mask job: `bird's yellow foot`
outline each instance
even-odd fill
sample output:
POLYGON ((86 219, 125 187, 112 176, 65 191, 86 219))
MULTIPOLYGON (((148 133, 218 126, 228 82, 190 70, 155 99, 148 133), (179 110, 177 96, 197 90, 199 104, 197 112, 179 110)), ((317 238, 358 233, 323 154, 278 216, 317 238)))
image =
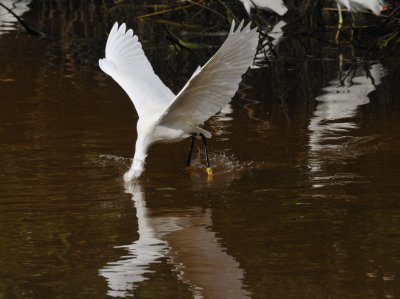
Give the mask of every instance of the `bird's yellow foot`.
POLYGON ((212 168, 208 167, 207 166, 206 170, 208 177, 209 181, 210 179, 211 181, 213 174, 212 168))

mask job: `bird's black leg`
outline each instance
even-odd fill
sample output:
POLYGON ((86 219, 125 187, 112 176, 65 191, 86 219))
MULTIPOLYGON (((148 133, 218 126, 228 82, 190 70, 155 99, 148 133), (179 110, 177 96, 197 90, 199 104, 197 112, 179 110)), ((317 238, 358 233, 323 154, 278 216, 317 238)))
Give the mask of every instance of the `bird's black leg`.
POLYGON ((208 152, 206 138, 203 134, 200 133, 201 139, 202 137, 204 151, 206 156, 206 166, 207 166, 206 170, 210 180, 211 178, 213 173, 211 168, 210 167, 208 152))
POLYGON ((206 138, 202 133, 200 133, 201 139, 202 137, 204 151, 206 156, 206 166, 207 166, 206 170, 208 175, 208 179, 211 180, 212 178, 213 173, 211 168, 210 167, 208 152, 206 138))
POLYGON ((206 165, 208 169, 210 166, 208 153, 207 144, 206 137, 201 133, 200 132, 201 139, 202 137, 203 145, 204 152, 206 156, 206 165))
POLYGON ((191 144, 189 153, 187 163, 187 167, 190 167, 191 165, 191 161, 193 150, 194 145, 195 141, 195 137, 194 134, 192 134, 191 139, 191 144))

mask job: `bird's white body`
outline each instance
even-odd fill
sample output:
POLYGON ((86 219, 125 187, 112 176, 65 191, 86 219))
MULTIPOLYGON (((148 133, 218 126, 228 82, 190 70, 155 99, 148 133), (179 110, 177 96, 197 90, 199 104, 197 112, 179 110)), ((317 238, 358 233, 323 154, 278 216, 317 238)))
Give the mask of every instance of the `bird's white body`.
POLYGON ((243 4, 248 14, 250 15, 251 9, 256 7, 257 8, 265 10, 269 10, 274 12, 281 16, 282 16, 287 13, 288 9, 287 8, 282 0, 240 0, 243 4))
POLYGON ((348 11, 353 12, 360 12, 370 10, 376 15, 380 15, 381 12, 383 8, 384 2, 383 0, 337 0, 337 3, 340 9, 342 5, 343 6, 346 7, 348 11))
POLYGON ((231 99, 237 90, 242 76, 251 64, 255 55, 258 42, 258 33, 248 25, 243 29, 243 21, 235 31, 233 22, 227 39, 218 51, 204 66, 197 69, 182 90, 176 95, 166 86, 154 72, 142 49, 140 42, 131 29, 127 30, 125 23, 120 26, 115 22, 108 38, 106 46, 106 57, 99 60, 100 68, 114 79, 125 91, 133 102, 139 116, 137 127, 137 137, 133 162, 129 170, 124 176, 125 182, 137 178, 142 174, 149 147, 156 142, 176 142, 195 134, 201 134, 207 138, 211 138, 211 133, 199 127, 207 120, 222 109, 231 99))

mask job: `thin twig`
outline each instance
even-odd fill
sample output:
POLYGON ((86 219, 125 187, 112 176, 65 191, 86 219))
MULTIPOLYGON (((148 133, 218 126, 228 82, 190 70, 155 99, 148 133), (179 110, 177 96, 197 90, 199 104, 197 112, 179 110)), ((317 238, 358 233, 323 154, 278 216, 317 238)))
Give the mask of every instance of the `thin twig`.
POLYGON ((188 0, 187 2, 188 2, 201 7, 214 13, 225 19, 226 19, 226 16, 223 15, 219 12, 214 9, 213 9, 195 1, 188 0))
POLYGON ((167 9, 157 12, 150 13, 139 16, 138 17, 139 19, 143 19, 149 17, 157 16, 158 15, 176 11, 185 9, 194 6, 193 4, 189 4, 189 5, 182 6, 175 8, 171 8, 167 9))

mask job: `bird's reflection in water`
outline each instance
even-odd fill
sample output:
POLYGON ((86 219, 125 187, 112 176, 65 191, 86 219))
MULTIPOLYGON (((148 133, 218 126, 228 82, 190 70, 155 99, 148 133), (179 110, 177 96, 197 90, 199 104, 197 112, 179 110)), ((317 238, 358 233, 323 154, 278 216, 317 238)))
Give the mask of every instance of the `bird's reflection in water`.
MULTIPOLYGON (((363 67, 357 66, 345 71, 340 70, 338 78, 330 81, 328 86, 323 89, 324 94, 315 99, 318 103, 312 117, 308 127, 309 131, 309 166, 311 173, 316 180, 322 179, 321 175, 322 167, 330 158, 337 161, 346 157, 355 155, 354 148, 345 146, 352 143, 351 130, 359 128, 355 118, 359 107, 370 102, 369 95, 380 84, 380 80, 384 74, 383 68, 381 64, 377 63, 367 67, 363 67)), ((314 186, 322 186, 318 184, 314 186)))
POLYGON ((148 216, 148 210, 145 205, 144 193, 140 185, 132 185, 126 187, 126 192, 132 193, 132 197, 136 210, 136 214, 138 222, 138 227, 139 239, 129 245, 120 246, 128 251, 128 255, 121 257, 120 261, 108 263, 104 268, 99 271, 100 275, 106 278, 109 288, 108 295, 115 297, 122 297, 127 295, 131 289, 134 289, 142 281, 146 279, 144 275, 149 272, 149 265, 158 262, 159 259, 165 256, 168 249, 167 244, 159 239, 150 222, 148 216))
POLYGON ((231 256, 226 251, 220 244, 214 232, 209 229, 212 225, 212 210, 196 207, 189 209, 178 209, 158 211, 156 216, 146 207, 144 190, 139 183, 129 183, 125 185, 126 192, 131 193, 137 213, 139 239, 127 246, 122 246, 128 250, 128 254, 122 257, 120 261, 108 263, 104 268, 99 271, 100 275, 106 278, 109 289, 108 295, 114 297, 121 297, 133 293, 141 281, 146 280, 151 264, 159 262, 165 257, 176 277, 187 285, 195 298, 249 298, 248 292, 243 289, 244 272, 237 261, 231 256))

